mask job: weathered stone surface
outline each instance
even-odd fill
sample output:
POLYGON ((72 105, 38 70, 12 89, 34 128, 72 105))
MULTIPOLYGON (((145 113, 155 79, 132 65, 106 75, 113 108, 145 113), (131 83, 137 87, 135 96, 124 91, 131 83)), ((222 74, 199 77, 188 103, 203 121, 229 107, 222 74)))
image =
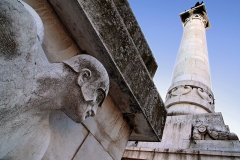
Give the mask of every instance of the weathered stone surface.
POLYGON ((211 90, 210 68, 209 67, 207 47, 205 29, 206 28, 210 27, 206 12, 205 5, 201 5, 195 7, 195 8, 184 12, 179 15, 181 19, 184 27, 184 31, 175 67, 173 74, 172 83, 168 91, 165 103, 167 109, 168 115, 178 115, 193 114, 214 113, 215 106, 214 105, 214 97, 211 90), (183 89, 187 87, 191 87, 191 91, 185 93, 183 89), (173 92, 179 92, 177 95, 173 92), (185 104, 187 105, 180 105, 185 104))
POLYGON ((181 159, 184 160, 197 160, 201 159, 208 160, 220 160, 218 159, 230 160, 234 159, 236 160, 240 160, 240 153, 239 153, 232 151, 233 152, 225 151, 209 151, 201 150, 183 149, 185 150, 179 149, 161 149, 143 148, 127 147, 123 156, 122 160, 137 159, 160 160, 158 159, 171 160, 181 159))
POLYGON ((56 111, 51 114, 50 117, 49 124, 50 122, 51 138, 50 143, 45 154, 44 155, 43 160, 56 160, 63 159, 67 160, 72 159, 77 151, 84 141, 87 136, 88 136, 89 132, 82 124, 78 123, 76 123, 73 121, 62 112, 60 111, 56 111))
POLYGON ((194 150, 210 150, 217 151, 234 152, 240 152, 240 144, 239 140, 213 140, 194 140, 195 143, 191 143, 191 144, 190 148, 194 150))
POLYGON ((186 80, 178 82, 177 82, 173 84, 169 87, 168 92, 174 88, 178 86, 185 86, 187 85, 197 87, 203 88, 206 92, 212 95, 213 95, 213 93, 209 87, 200 82, 191 80, 186 80))
POLYGON ((208 139, 219 140, 239 140, 236 134, 230 132, 228 128, 228 127, 219 130, 217 127, 213 127, 209 122, 207 123, 202 121, 198 119, 193 124, 192 139, 195 140, 204 140, 208 139))
MULTIPOLYGON (((190 114, 207 113, 214 113, 214 99, 213 95, 203 88, 198 87, 193 85, 187 85, 187 82, 186 85, 179 85, 175 87, 168 91, 166 98, 166 100, 165 105, 168 111, 168 115, 176 115, 187 114, 192 113, 190 114), (194 110, 188 105, 187 104, 189 104, 195 105, 194 110), (181 106, 181 104, 186 104, 186 105, 185 106, 181 106), (204 111, 202 113, 202 110, 206 110, 204 111)), ((197 83, 200 84, 200 83, 201 82, 197 83)))
POLYGON ((204 18, 203 18, 202 14, 192 14, 194 15, 189 15, 188 19, 189 19, 184 25, 184 31, 183 36, 180 47, 178 57, 178 59, 176 63, 177 64, 174 71, 173 78, 172 82, 175 83, 179 81, 177 77, 186 74, 190 74, 191 76, 190 77, 185 79, 186 80, 196 80, 208 86, 209 87, 211 87, 210 80, 210 73, 208 59, 204 53, 203 52, 207 53, 207 49, 205 31, 205 25, 203 22, 204 18), (178 60, 185 57, 185 61, 180 62, 179 64, 178 60), (192 56, 193 55, 197 55, 198 57, 197 59, 188 56, 192 56), (180 75, 178 70, 182 70, 183 71, 180 75), (194 79, 193 76, 196 78, 196 75, 200 77, 197 79, 194 79), (197 37, 194 35, 201 35, 201 37, 197 37), (201 67, 199 67, 200 62, 201 63, 201 67), (198 54, 195 53, 197 52, 198 54))
POLYGON ((197 148, 201 150, 221 150, 221 148, 224 148, 224 151, 240 151, 239 147, 240 143, 237 143, 237 137, 230 137, 228 133, 230 133, 228 126, 224 124, 224 122, 221 113, 208 113, 204 114, 186 115, 172 116, 168 116, 166 122, 162 142, 138 142, 136 146, 142 148, 140 147, 153 148, 186 149, 197 148), (226 137, 225 142, 221 141, 221 137, 213 138, 209 135, 207 135, 208 131, 217 131, 222 137, 226 137), (230 147, 226 147, 225 145, 229 145, 234 142, 234 146, 230 147), (204 142, 207 142, 205 146, 204 148, 204 142), (211 145, 215 147, 207 147, 211 145), (200 146, 198 148, 198 142, 200 146), (196 136, 200 134, 200 136, 196 136))
POLYGON ((61 62, 74 56, 82 53, 81 51, 71 37, 62 23, 58 16, 52 8, 50 4, 49 4, 47 0, 23 0, 27 3, 36 11, 41 18, 43 22, 44 26, 44 31, 45 35, 44 36, 44 40, 42 46, 45 53, 47 57, 50 62, 61 62))
POLYGON ((0 80, 0 114, 1 118, 0 125, 0 159, 41 159, 48 147, 50 140, 49 116, 52 111, 61 110, 65 112, 70 118, 76 122, 80 122, 89 116, 94 116, 99 105, 101 105, 108 92, 109 86, 108 74, 102 64, 96 59, 88 55, 79 55, 72 58, 61 63, 49 63, 41 46, 41 42, 38 38, 37 33, 37 27, 33 17, 24 7, 20 1, 8 1, 2 0, 0 3, 0 36, 0 62, 1 66, 0 71, 1 75, 0 80))
POLYGON ((157 69, 157 64, 151 51, 145 39, 140 27, 139 26, 137 21, 136 20, 127 0, 113 0, 122 19, 138 51, 138 52, 141 56, 151 76, 153 77, 157 69))
POLYGON ((127 29, 119 12, 120 12, 113 1, 86 1, 82 0, 76 1, 70 1, 68 4, 63 1, 50 0, 51 4, 81 49, 100 60, 106 68, 111 78, 110 94, 115 102, 128 120, 134 131, 130 139, 135 140, 157 141, 161 139, 166 113, 164 106, 150 75, 127 29))
POLYGON ((198 1, 197 4, 189 10, 184 12, 180 16, 184 26, 184 32, 175 67, 172 84, 169 89, 166 98, 165 106, 166 106, 168 113, 164 129, 163 137, 161 142, 145 142, 131 141, 126 148, 122 160, 137 159, 144 159, 157 160, 161 159, 168 160, 172 160, 181 159, 186 160, 213 159, 217 160, 222 159, 240 159, 240 145, 239 140, 236 134, 231 133, 227 125, 225 125, 221 113, 215 113, 214 108, 214 99, 210 83, 210 73, 208 61, 205 32, 205 28, 209 28, 210 26, 206 13, 206 10, 204 4, 200 5, 198 1))
POLYGON ((30 6, 28 4, 21 0, 19 0, 30 13, 33 17, 37 27, 37 37, 41 45, 43 43, 44 37, 44 28, 43 23, 37 12, 30 6))
POLYGON ((74 157, 73 160, 81 160, 81 159, 85 160, 89 159, 96 160, 100 159, 109 160, 113 160, 113 159, 107 152, 93 136, 91 133, 90 133, 86 139, 80 147, 79 150, 74 157))
POLYGON ((123 114, 121 112, 116 106, 113 102, 110 96, 108 96, 105 101, 104 100, 103 106, 98 109, 98 113, 94 118, 90 118, 83 122, 84 125, 90 132, 94 137, 108 153, 111 157, 116 160, 120 160, 122 156, 128 140, 131 134, 132 130, 129 125, 124 118, 123 114))

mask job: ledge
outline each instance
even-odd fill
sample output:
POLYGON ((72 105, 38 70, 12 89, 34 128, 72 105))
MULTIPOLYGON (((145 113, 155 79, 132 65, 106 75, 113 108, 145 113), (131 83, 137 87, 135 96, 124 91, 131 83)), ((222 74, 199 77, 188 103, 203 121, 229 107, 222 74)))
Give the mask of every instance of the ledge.
POLYGON ((123 154, 123 160, 124 160, 124 158, 139 158, 141 157, 136 157, 142 153, 147 152, 152 153, 155 155, 159 153, 176 154, 192 155, 205 156, 209 155, 210 156, 214 156, 212 157, 218 156, 219 158, 226 157, 236 157, 236 158, 240 157, 240 152, 230 151, 215 151, 203 150, 185 149, 181 149, 161 148, 154 149, 152 148, 148 148, 130 147, 126 147, 124 155, 123 154), (134 151, 136 153, 133 155, 134 151), (133 156, 130 155, 132 154, 133 156))
MULTIPOLYGON (((166 111, 162 100, 152 80, 152 76, 155 72, 153 68, 148 66, 149 60, 145 61, 145 51, 140 48, 141 44, 137 39, 132 38, 137 33, 142 35, 137 26, 136 28, 137 32, 130 34, 128 22, 122 16, 125 11, 133 17, 127 1, 120 1, 115 0, 115 2, 106 0, 97 1, 93 0, 86 0, 70 1, 67 3, 63 0, 49 0, 49 1, 61 20, 80 48, 98 59, 104 65, 108 72, 110 77, 110 95, 113 99, 115 104, 120 108, 124 116, 131 126, 133 130, 130 140, 147 141, 159 141, 161 139, 166 118, 166 111), (117 4, 118 8, 116 7, 115 3, 117 4)), ((150 62, 154 62, 154 58, 150 58, 150 62)), ((145 40, 142 36, 141 40, 145 40)), ((147 45, 145 41, 143 45, 147 45)))
POLYGON ((154 57, 148 45, 142 32, 141 33, 141 28, 140 28, 132 11, 127 0, 113 0, 122 19, 131 37, 134 42, 136 47, 144 62, 151 76, 153 77, 158 67, 154 57))

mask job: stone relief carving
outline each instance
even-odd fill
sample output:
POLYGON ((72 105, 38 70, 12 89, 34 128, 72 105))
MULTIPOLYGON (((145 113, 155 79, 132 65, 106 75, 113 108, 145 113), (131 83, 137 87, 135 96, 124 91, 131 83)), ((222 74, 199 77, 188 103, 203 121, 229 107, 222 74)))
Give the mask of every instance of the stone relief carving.
POLYGON ((178 88, 177 87, 172 90, 171 94, 174 96, 184 95, 189 93, 192 89, 190 86, 182 86, 178 88))
POLYGON ((205 100, 210 104, 214 104, 212 103, 214 102, 212 97, 211 94, 206 93, 202 88, 197 88, 197 92, 200 97, 205 100))
POLYGON ((166 97, 166 101, 170 99, 171 97, 185 95, 189 95, 196 96, 206 101, 210 104, 214 104, 214 100, 212 95, 211 94, 206 92, 203 88, 198 87, 189 85, 190 86, 185 85, 184 86, 180 86, 176 87, 169 91, 166 97), (197 90, 197 92, 193 92, 196 90, 197 90))
POLYGON ((165 105, 166 108, 170 108, 172 105, 184 102, 185 103, 189 104, 193 104, 203 109, 207 112, 210 113, 214 113, 214 100, 213 95, 206 90, 201 87, 200 87, 193 85, 179 85, 169 90, 166 96, 165 105))
POLYGON ((184 25, 186 25, 189 21, 190 23, 193 19, 197 19, 201 20, 205 27, 207 24, 208 19, 206 14, 203 10, 202 12, 204 13, 197 13, 199 14, 194 13, 194 8, 192 12, 191 11, 189 17, 185 19, 185 21, 184 25))
POLYGON ((206 137, 210 137, 213 140, 239 140, 237 135, 233 133, 229 132, 229 130, 224 130, 226 131, 220 130, 218 129, 213 127, 209 124, 204 124, 202 121, 198 120, 197 119, 197 123, 193 125, 192 138, 194 140, 206 140, 206 137))
POLYGON ((41 159, 46 151, 50 141, 49 114, 55 110, 61 110, 74 121, 78 123, 84 121, 87 117, 96 115, 97 108, 101 105, 107 94, 109 89, 109 78, 107 72, 102 64, 98 60, 91 56, 87 55, 78 55, 61 63, 49 63, 41 46, 43 36, 39 35, 37 23, 32 14, 25 8, 25 4, 17 0, 0 0, 0 7, 0 76, 0 142, 0 159, 20 159, 24 157, 24 159, 41 159))

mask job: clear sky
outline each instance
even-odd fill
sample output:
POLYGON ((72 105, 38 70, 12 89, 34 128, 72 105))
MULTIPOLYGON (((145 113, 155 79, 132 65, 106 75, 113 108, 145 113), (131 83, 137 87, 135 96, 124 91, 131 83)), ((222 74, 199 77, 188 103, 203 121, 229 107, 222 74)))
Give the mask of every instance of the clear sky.
MULTIPOLYGON (((206 30, 208 50, 210 64, 212 88, 215 100, 215 111, 222 113, 226 125, 229 125, 230 131, 236 133, 240 137, 240 8, 240 0, 232 0, 228 1, 224 0, 205 0, 204 2, 206 7, 208 16, 210 21, 211 28, 206 30)), ((174 65, 177 55, 181 40, 183 29, 179 16, 180 13, 191 8, 198 1, 188 0, 177 0, 173 1, 167 0, 128 0, 133 11, 145 37, 158 64, 158 69, 154 77, 154 81, 163 100, 165 100, 165 96, 170 83, 174 65)))

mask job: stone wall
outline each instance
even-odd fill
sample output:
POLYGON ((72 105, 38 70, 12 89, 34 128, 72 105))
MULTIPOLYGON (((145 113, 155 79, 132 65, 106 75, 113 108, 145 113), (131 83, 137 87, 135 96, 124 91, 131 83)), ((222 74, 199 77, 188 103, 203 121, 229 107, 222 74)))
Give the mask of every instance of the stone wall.
POLYGON ((125 120, 124 120, 122 115, 118 108, 116 107, 109 96, 108 96, 104 102, 102 107, 98 108, 97 115, 93 118, 89 118, 84 121, 84 123, 80 124, 74 122, 63 113, 59 111, 52 113, 50 117, 51 139, 49 146, 43 159, 80 159, 104 159, 108 160, 115 159, 121 159, 123 152, 131 133, 131 129, 125 120))
POLYGON ((192 150, 164 149, 143 148, 128 147, 127 147, 123 156, 122 160, 142 160, 146 159, 151 160, 161 160, 159 159, 168 160, 175 160, 179 159, 184 160, 197 160, 201 159, 208 160, 230 160, 234 159, 235 160, 239 160, 240 158, 240 153, 233 152, 215 151, 206 151, 192 150))
MULTIPOLYGON (((123 153, 128 140, 145 140, 158 141, 161 139, 166 116, 166 112, 161 98, 152 80, 152 77, 156 71, 157 65, 134 17, 126 1, 101 1, 101 4, 95 1, 70 1, 67 4, 65 1, 43 0, 25 0, 25 2, 33 8, 38 13, 30 13, 38 15, 42 18, 35 20, 37 27, 41 24, 42 19, 44 30, 41 25, 37 30, 38 32, 37 37, 40 43, 37 42, 38 50, 31 50, 31 53, 41 53, 45 62, 51 66, 49 62, 59 64, 64 61, 79 54, 89 54, 98 59, 106 69, 109 75, 110 81, 110 89, 109 94, 106 98, 101 107, 98 108, 97 113, 94 117, 90 117, 81 123, 76 123, 60 110, 48 112, 51 116, 44 115, 46 118, 41 128, 37 128, 39 124, 34 124, 35 131, 31 132, 30 139, 25 140, 26 134, 21 137, 17 137, 18 133, 14 134, 16 139, 25 143, 18 146, 12 146, 8 144, 13 151, 9 154, 3 155, 3 158, 11 159, 117 159, 121 159, 123 153), (130 25, 123 13, 128 13, 135 25, 130 25)), ((20 11, 27 13, 29 10, 23 10, 21 6, 29 7, 21 1, 16 1, 10 4, 17 3, 20 11)), ((32 112, 32 117, 37 116, 41 113, 32 112)), ((38 64, 38 59, 34 59, 36 64, 38 64)), ((59 82, 56 84, 50 84, 61 86, 59 82)), ((32 88, 31 83, 26 86, 32 88)))
MULTIPOLYGON (((43 159, 103 159, 109 160, 114 159, 121 159, 125 147, 130 136, 132 130, 124 117, 122 113, 114 103, 110 95, 107 97, 102 106, 98 108, 97 115, 93 118, 88 118, 82 123, 75 123, 70 118, 60 111, 53 112, 50 117, 51 140, 43 159)), ((81 50, 77 45, 49 3, 45 0, 37 0, 33 1, 29 0, 25 0, 28 4, 32 6, 42 19, 44 26, 44 40, 42 46, 50 62, 61 62, 83 52, 81 50)))

